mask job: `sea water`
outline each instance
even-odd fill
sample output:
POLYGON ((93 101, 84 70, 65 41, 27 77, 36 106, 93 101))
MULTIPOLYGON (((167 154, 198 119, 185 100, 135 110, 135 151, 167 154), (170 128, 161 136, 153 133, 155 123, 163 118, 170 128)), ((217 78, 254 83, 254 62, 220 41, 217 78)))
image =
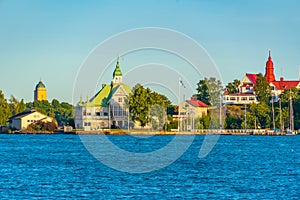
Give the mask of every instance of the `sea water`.
MULTIPOLYGON (((205 136, 196 136, 193 142, 186 152, 177 160, 164 168, 146 173, 129 173, 116 170, 109 167, 99 161, 86 149, 78 135, 14 135, 2 134, 0 138, 0 199, 39 199, 43 198, 52 199, 114 199, 127 198, 150 199, 169 199, 174 198, 183 199, 238 199, 242 198, 251 199, 300 199, 300 136, 221 136, 211 152, 204 158, 198 157, 200 147, 205 136)), ((99 135, 93 135, 92 137, 108 137, 110 141, 122 149, 133 152, 149 152, 161 149, 173 140, 174 136, 135 137, 126 135, 113 136, 99 135)))

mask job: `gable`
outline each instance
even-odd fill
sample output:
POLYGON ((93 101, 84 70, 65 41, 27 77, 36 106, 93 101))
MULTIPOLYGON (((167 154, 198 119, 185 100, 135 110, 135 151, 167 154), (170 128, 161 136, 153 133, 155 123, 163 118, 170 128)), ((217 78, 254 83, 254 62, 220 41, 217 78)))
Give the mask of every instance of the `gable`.
POLYGON ((106 107, 108 102, 115 96, 124 97, 129 95, 132 91, 132 90, 128 85, 122 84, 120 85, 114 85, 112 88, 110 85, 106 85, 97 93, 86 103, 83 105, 88 106, 101 106, 106 107))
POLYGON ((34 118, 39 119, 47 118, 48 116, 43 114, 39 112, 34 112, 32 113, 27 115, 21 118, 24 119, 30 119, 34 118))
POLYGON ((256 85, 256 82, 257 74, 253 74, 247 73, 246 74, 242 80, 239 86, 239 88, 242 87, 244 87, 248 85, 256 85))
POLYGON ((128 96, 128 95, 125 91, 121 85, 120 87, 118 87, 113 96, 128 96))
POLYGON ((132 91, 130 87, 126 85, 120 85, 113 90, 111 92, 108 98, 108 101, 112 101, 110 100, 112 99, 116 100, 121 97, 123 98, 128 96, 132 91))

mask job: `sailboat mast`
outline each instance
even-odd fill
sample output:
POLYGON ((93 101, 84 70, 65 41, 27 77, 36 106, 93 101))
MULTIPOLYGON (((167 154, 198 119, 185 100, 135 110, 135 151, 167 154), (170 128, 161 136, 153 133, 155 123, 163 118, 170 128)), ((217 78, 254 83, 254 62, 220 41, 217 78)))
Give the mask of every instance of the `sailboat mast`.
POLYGON ((281 102, 281 98, 279 98, 279 102, 280 116, 280 127, 283 132, 284 128, 282 121, 282 109, 281 102))
POLYGON ((293 109, 292 100, 291 89, 290 92, 290 107, 289 105, 290 109, 290 130, 293 131, 294 129, 294 122, 293 109))
POLYGON ((274 97, 272 93, 272 116, 273 126, 273 130, 275 130, 275 117, 274 114, 275 116, 274 111, 274 97))

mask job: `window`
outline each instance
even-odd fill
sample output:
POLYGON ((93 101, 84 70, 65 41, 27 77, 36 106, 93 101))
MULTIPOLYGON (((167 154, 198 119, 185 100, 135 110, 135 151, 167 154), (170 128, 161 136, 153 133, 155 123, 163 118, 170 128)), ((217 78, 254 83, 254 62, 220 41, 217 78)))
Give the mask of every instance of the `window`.
POLYGON ((91 126, 91 122, 84 122, 84 126, 91 126))
POLYGON ((123 98, 121 97, 120 98, 119 96, 118 101, 120 104, 123 100, 123 98))
POLYGON ((126 116, 126 112, 123 112, 124 110, 121 106, 117 104, 118 105, 114 105, 113 108, 113 116, 115 117, 119 117, 126 116))
POLYGON ((242 102, 243 101, 247 101, 247 97, 241 97, 242 102))
POLYGON ((254 101, 256 99, 253 97, 249 97, 250 102, 251 101, 254 101))
POLYGON ((231 102, 232 101, 235 101, 237 99, 234 97, 230 97, 231 102))

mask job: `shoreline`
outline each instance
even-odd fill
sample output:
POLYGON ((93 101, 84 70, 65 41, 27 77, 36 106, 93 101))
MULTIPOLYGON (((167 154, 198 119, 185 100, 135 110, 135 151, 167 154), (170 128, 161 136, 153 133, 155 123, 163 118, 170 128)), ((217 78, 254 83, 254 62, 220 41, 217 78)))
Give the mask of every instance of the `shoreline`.
POLYGON ((65 132, 62 130, 57 130, 52 132, 46 131, 40 132, 42 131, 15 131, 10 133, 8 132, 0 132, 0 134, 23 134, 36 135, 34 134, 43 135, 57 135, 61 134, 68 135, 120 135, 137 135, 146 136, 169 135, 187 135, 185 136, 192 135, 226 135, 231 136, 229 135, 236 136, 295 136, 300 135, 300 134, 295 132, 294 134, 287 134, 284 132, 274 132, 263 130, 254 131, 248 130, 212 130, 190 131, 184 131, 180 132, 172 131, 160 131, 138 130, 129 131, 121 130, 112 130, 90 131, 83 131, 77 130, 65 132))

